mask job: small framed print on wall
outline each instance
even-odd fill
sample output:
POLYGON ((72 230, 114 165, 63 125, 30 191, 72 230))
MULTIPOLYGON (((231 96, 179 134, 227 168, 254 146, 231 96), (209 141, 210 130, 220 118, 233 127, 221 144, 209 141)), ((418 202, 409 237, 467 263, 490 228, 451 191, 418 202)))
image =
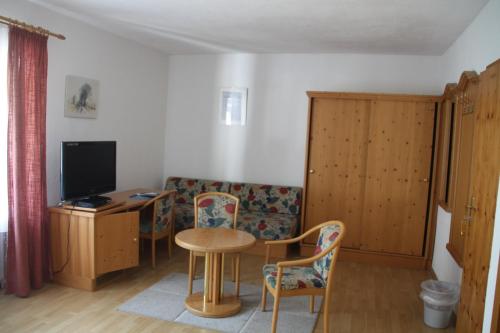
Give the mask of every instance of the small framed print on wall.
POLYGON ((222 88, 220 96, 220 122, 228 126, 245 126, 246 124, 247 99, 248 89, 247 88, 222 88))
POLYGON ((65 100, 65 109, 64 113, 65 117, 88 118, 97 118, 97 112, 99 92, 99 81, 91 79, 76 76, 66 75, 65 100))

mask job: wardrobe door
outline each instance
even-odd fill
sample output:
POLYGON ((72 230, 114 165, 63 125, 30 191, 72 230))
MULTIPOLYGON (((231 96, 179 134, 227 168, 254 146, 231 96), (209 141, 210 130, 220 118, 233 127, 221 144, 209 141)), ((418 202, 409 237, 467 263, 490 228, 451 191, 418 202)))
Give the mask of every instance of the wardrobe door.
POLYGON ((473 82, 467 85, 467 89, 459 94, 457 106, 456 138, 455 143, 456 151, 455 160, 454 194, 453 211, 451 219, 449 243, 446 246, 452 256, 462 268, 464 241, 465 243, 465 232, 466 224, 470 218, 466 207, 468 204, 470 189, 470 175, 471 171, 473 138, 474 134, 474 121, 473 104, 477 87, 477 83, 473 82))
POLYGON ((419 256, 423 255, 433 148, 433 136, 435 117, 435 103, 424 101, 374 100, 371 105, 368 144, 365 197, 364 198, 362 238, 361 249, 373 251, 419 256))
MULTIPOLYGON (((329 220, 341 220, 346 224, 347 232, 342 243, 343 247, 356 248, 360 247, 361 219, 363 199, 365 166, 370 100, 355 99, 313 98, 311 102, 309 137, 309 153, 307 165, 307 176, 304 230, 308 230, 314 226, 329 220)), ((318 236, 316 233, 306 238, 304 243, 315 244, 318 236)))

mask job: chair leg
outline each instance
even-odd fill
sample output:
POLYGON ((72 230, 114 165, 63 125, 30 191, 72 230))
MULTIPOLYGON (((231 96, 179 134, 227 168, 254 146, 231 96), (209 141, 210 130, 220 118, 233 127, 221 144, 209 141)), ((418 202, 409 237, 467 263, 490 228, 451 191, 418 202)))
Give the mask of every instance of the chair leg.
POLYGON ((309 299, 309 309, 310 313, 314 313, 314 296, 310 296, 309 299))
POLYGON ((278 318, 279 306, 280 297, 279 296, 279 292, 278 292, 275 297, 274 300, 273 312, 272 319, 272 327, 271 332, 274 333, 276 332, 278 318))
POLYGON ((236 274, 235 281, 235 293, 236 297, 239 297, 240 289, 240 253, 236 254, 236 257, 235 262, 236 260, 235 269, 235 276, 236 274))
POLYGON ((169 260, 172 256, 172 236, 171 232, 168 236, 167 240, 168 244, 167 242, 168 250, 168 254, 169 260))
POLYGON ((156 248, 155 250, 156 245, 156 241, 154 237, 153 236, 151 240, 152 256, 152 268, 154 269, 156 266, 155 260, 155 256, 156 248))
POLYGON ((329 304, 330 302, 329 297, 325 297, 323 304, 323 321, 324 319, 323 328, 323 332, 325 333, 329 333, 329 304))
POLYGON ((193 280, 193 254, 191 250, 189 253, 189 262, 188 285, 188 294, 190 295, 192 294, 193 280))
POLYGON ((262 290, 261 307, 261 311, 266 311, 266 304, 267 290, 265 280, 264 278, 263 283, 262 290))

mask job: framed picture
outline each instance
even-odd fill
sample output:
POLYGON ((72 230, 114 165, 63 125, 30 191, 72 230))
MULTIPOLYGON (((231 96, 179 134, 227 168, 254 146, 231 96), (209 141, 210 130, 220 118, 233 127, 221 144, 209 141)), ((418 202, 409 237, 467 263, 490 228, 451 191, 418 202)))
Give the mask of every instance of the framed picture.
POLYGON ((228 126, 232 126, 234 125, 241 126, 246 126, 247 96, 247 88, 222 88, 220 98, 220 122, 228 126))
POLYGON ((87 118, 97 118, 98 103, 99 95, 99 81, 91 79, 75 76, 67 75, 65 85, 65 109, 64 114, 66 117, 87 118))

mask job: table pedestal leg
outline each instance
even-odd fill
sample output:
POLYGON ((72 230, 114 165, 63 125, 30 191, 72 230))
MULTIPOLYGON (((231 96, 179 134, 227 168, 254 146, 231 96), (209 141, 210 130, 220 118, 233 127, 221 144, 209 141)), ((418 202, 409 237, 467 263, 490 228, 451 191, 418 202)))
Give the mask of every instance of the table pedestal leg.
POLYGON ((223 254, 219 253, 205 253, 205 268, 204 291, 199 293, 192 294, 187 297, 185 303, 187 309, 192 313, 199 316, 208 317, 224 317, 232 315, 240 311, 241 307, 241 302, 237 296, 229 295, 224 295, 223 290, 224 277, 223 274, 223 254))

